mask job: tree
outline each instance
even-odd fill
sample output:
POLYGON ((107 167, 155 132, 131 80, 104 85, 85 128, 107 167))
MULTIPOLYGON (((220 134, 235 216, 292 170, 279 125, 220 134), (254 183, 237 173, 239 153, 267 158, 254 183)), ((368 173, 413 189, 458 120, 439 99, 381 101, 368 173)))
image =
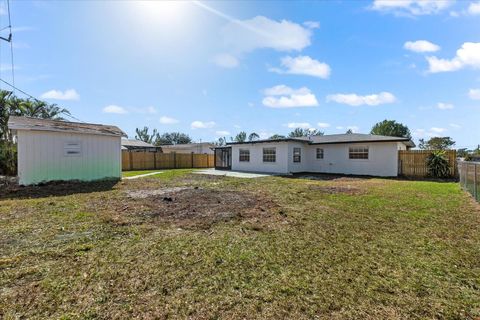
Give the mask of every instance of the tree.
POLYGON ((51 104, 35 99, 24 99, 16 97, 10 91, 0 90, 0 174, 15 174, 16 170, 16 146, 13 140, 12 134, 8 128, 8 123, 10 116, 26 116, 38 118, 63 120, 62 115, 70 115, 70 113, 67 109, 58 107, 57 105, 51 104))
POLYGON ((243 131, 242 131, 236 135, 234 139, 233 137, 233 141, 238 142, 245 142, 247 139, 247 133, 243 131))
POLYGON ((156 129, 153 130, 152 134, 149 134, 149 128, 145 126, 143 129, 136 128, 136 134, 135 139, 138 140, 151 144, 152 144, 153 140, 157 138, 158 134, 156 129))
POLYGON ((226 139, 225 137, 221 137, 219 138, 218 139, 218 140, 212 143, 216 146, 222 146, 226 145, 227 140, 226 139))
POLYGON ((451 149, 451 147, 455 145, 455 141, 454 141, 449 137, 433 137, 426 141, 423 139, 419 139, 419 147, 420 149, 429 150, 446 150, 451 149))
POLYGON ((269 137, 270 140, 274 140, 285 139, 286 137, 286 136, 278 134, 275 134, 269 137))
POLYGON ((348 129, 346 132, 346 134, 353 134, 353 130, 352 129, 348 129))
POLYGON ((372 128, 370 133, 376 135, 381 135, 399 137, 411 138, 411 134, 409 128, 401 123, 397 122, 394 120, 383 120, 383 121, 376 123, 372 128))
POLYGON ((308 129, 296 128, 296 129, 289 133, 288 137, 292 138, 299 137, 319 136, 322 136, 324 133, 315 129, 308 129))
POLYGON ((248 137, 248 141, 254 141, 259 139, 261 137, 256 133, 255 132, 251 133, 248 137))
POLYGON ((155 145, 169 145, 184 144, 191 143, 192 141, 191 137, 187 134, 179 132, 172 132, 170 133, 166 132, 161 135, 157 134, 155 138, 155 145))

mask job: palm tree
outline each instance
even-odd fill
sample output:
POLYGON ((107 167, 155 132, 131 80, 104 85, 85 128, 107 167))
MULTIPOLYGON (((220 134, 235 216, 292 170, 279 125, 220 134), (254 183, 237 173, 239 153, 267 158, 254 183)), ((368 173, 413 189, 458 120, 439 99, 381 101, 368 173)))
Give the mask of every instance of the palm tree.
POLYGON ((251 133, 248 137, 249 142, 250 141, 254 141, 259 139, 261 137, 256 133, 255 132, 251 133))
POLYGON ((243 131, 241 131, 241 132, 237 134, 233 140, 233 141, 238 142, 245 142, 247 139, 247 133, 243 131))

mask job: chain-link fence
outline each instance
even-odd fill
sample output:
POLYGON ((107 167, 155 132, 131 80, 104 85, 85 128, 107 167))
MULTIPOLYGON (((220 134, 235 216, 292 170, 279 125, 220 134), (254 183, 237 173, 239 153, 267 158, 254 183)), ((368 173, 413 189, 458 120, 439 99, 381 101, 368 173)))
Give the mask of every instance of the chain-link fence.
POLYGON ((480 201, 480 162, 458 161, 458 166, 460 182, 461 187, 465 190, 472 194, 473 197, 478 201, 480 201))

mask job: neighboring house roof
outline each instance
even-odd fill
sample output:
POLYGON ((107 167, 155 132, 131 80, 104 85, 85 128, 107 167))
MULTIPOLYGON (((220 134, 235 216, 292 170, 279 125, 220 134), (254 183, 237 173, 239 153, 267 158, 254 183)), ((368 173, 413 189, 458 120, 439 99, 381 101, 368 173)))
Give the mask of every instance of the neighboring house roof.
POLYGON ((338 134, 318 136, 302 137, 291 138, 277 139, 271 139, 251 141, 241 142, 230 142, 226 145, 238 144, 261 143, 283 142, 290 141, 301 142, 305 142, 311 144, 331 144, 348 143, 371 142, 404 142, 407 146, 411 147, 415 147, 415 144, 409 138, 378 135, 366 134, 353 133, 351 134, 338 134))
POLYGON ((127 136, 122 130, 115 126, 97 124, 73 122, 57 120, 35 118, 29 117, 25 117, 9 116, 8 128, 12 130, 20 130, 43 131, 63 132, 78 133, 99 135, 120 136, 127 136))
POLYGON ((192 143, 184 144, 166 145, 161 145, 159 146, 163 148, 167 148, 176 149, 174 148, 181 149, 192 148, 204 146, 202 147, 211 147, 215 146, 211 143, 203 142, 201 143, 192 143))
POLYGON ((122 139, 121 142, 122 147, 125 147, 130 148, 128 147, 135 148, 155 148, 157 147, 151 144, 140 140, 130 139, 122 139))

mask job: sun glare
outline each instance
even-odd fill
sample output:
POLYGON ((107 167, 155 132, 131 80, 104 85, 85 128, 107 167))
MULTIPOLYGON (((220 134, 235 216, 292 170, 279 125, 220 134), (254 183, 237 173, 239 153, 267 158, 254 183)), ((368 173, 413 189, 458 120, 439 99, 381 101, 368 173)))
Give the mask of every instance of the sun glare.
POLYGON ((171 26, 179 24, 184 24, 189 21, 188 17, 191 11, 191 4, 186 1, 133 1, 132 5, 138 14, 138 18, 143 20, 147 23, 151 23, 159 25, 166 25, 171 26))

